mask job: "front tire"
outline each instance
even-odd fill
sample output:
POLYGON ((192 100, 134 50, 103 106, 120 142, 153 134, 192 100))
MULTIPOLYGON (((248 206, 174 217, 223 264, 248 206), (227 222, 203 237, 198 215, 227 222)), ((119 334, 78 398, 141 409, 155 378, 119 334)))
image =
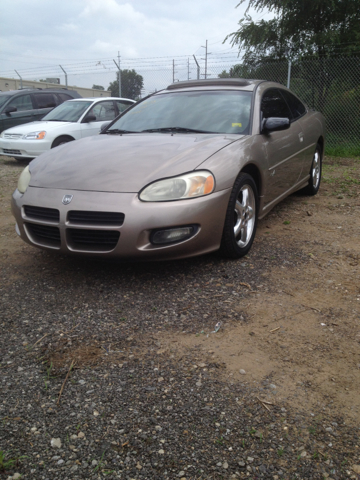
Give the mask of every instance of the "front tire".
POLYGON ((317 144, 312 163, 310 173, 310 178, 307 187, 305 187, 304 192, 307 195, 313 196, 317 194, 320 186, 322 169, 322 152, 321 145, 317 144))
POLYGON ((249 252, 255 237, 257 222, 258 200, 258 194, 256 185, 252 177, 245 173, 240 173, 236 180, 230 197, 225 219, 224 227, 220 249, 220 253, 224 256, 230 258, 240 258, 244 256, 249 252))

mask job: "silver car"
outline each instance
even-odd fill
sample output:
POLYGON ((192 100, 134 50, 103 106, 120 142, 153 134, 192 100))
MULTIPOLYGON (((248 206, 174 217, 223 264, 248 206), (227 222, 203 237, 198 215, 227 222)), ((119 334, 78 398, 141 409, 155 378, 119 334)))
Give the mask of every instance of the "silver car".
POLYGON ((12 199, 12 210, 16 220, 16 230, 22 239, 33 246, 68 254, 116 257, 124 259, 178 259, 220 250, 225 257, 236 258, 244 256, 250 250, 256 232, 257 220, 263 218, 279 201, 301 188, 309 195, 316 195, 320 184, 325 131, 324 118, 320 113, 310 110, 283 85, 267 81, 229 78, 177 82, 137 103, 117 118, 98 135, 63 145, 40 156, 29 164, 22 173, 12 199))

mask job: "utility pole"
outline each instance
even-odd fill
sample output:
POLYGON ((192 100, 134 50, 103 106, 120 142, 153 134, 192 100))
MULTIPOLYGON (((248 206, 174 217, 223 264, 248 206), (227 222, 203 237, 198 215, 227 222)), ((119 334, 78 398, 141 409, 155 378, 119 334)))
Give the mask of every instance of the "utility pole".
POLYGON ((208 40, 206 40, 206 46, 202 46, 202 48, 205 48, 205 72, 204 77, 206 80, 207 76, 207 60, 209 52, 208 51, 208 40))
POLYGON ((188 80, 190 80, 190 66, 189 59, 188 57, 187 67, 188 73, 187 78, 188 76, 188 80))
POLYGON ((120 54, 118 50, 118 63, 113 59, 114 62, 118 69, 118 75, 119 93, 119 97, 121 97, 121 77, 120 60, 120 54))
POLYGON ((66 87, 68 87, 68 83, 67 74, 63 67, 60 65, 59 65, 60 67, 63 71, 65 75, 65 81, 66 87))
POLYGON ((173 83, 175 83, 175 73, 177 73, 175 70, 175 62, 173 59, 173 83))
POLYGON ((21 90, 23 87, 22 78, 19 73, 15 70, 14 70, 20 78, 20 86, 21 90))
POLYGON ((195 56, 196 55, 193 55, 195 62, 197 66, 197 79, 200 79, 200 67, 198 62, 195 56))

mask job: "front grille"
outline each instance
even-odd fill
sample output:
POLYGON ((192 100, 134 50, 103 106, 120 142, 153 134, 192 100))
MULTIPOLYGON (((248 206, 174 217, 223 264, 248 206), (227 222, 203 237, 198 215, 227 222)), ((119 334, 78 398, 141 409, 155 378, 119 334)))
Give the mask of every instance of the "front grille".
POLYGON ((24 208, 25 215, 29 218, 36 220, 51 222, 58 223, 60 219, 60 215, 59 210, 50 208, 46 208, 33 206, 29 206, 25 205, 24 208))
POLYGON ((94 225, 105 226, 120 226, 123 224, 125 215, 123 213, 113 212, 82 211, 69 211, 68 216, 68 222, 71 224, 94 225))
POLYGON ((51 226, 34 224, 25 222, 25 226, 30 240, 37 244, 54 248, 60 248, 60 233, 59 228, 51 226))
POLYGON ((67 229, 67 241, 70 247, 75 250, 92 251, 112 251, 116 246, 120 236, 120 232, 111 230, 100 230, 78 229, 71 229, 67 229))
POLYGON ((2 138, 11 139, 18 139, 23 137, 23 134, 8 133, 4 133, 4 137, 2 138))
POLYGON ((4 147, 3 152, 3 153, 15 155, 22 155, 20 150, 10 149, 5 149, 4 147))

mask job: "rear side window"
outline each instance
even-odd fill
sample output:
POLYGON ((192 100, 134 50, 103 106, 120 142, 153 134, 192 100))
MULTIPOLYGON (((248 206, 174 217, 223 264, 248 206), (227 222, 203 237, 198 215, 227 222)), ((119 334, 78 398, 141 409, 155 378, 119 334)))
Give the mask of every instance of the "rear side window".
POLYGON ((118 106, 119 113, 121 113, 126 110, 129 106, 133 104, 132 102, 128 102, 121 100, 123 101, 116 100, 117 108, 118 106))
POLYGON ((36 93, 35 96, 36 101, 38 108, 49 108, 57 106, 57 102, 54 94, 46 93, 36 93))
POLYGON ((60 98, 60 102, 58 103, 61 103, 68 100, 73 99, 71 98, 74 98, 69 95, 64 93, 59 93, 57 94, 60 98))
POLYGON ((292 118, 290 111, 284 99, 280 93, 278 89, 268 89, 263 96, 261 104, 261 111, 263 119, 272 117, 283 118, 292 118))
POLYGON ((298 119, 306 113, 306 109, 303 103, 291 93, 285 90, 281 90, 281 93, 284 97, 290 109, 294 120, 298 119))
POLYGON ((32 110, 33 108, 31 97, 30 95, 20 95, 18 96, 17 96, 9 102, 7 106, 15 107, 18 111, 23 111, 32 110))

